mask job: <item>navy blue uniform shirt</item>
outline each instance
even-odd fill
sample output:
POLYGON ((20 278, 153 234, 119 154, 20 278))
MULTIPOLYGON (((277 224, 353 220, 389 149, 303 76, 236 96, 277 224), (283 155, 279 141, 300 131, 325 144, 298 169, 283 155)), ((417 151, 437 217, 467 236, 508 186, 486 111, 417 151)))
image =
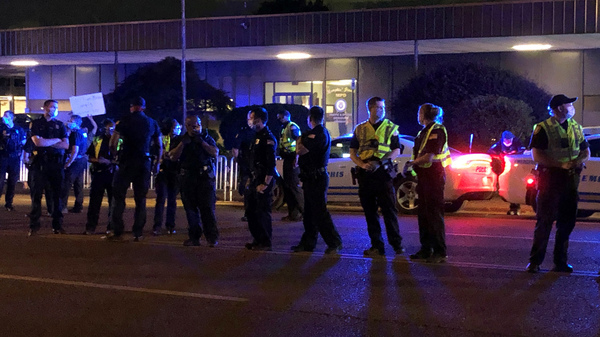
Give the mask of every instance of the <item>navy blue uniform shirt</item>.
POLYGON ((13 126, 13 128, 9 128, 6 124, 2 123, 0 125, 0 156, 5 157, 12 157, 19 156, 23 148, 23 141, 26 140, 26 133, 23 129, 16 125, 13 126))
POLYGON ((203 148, 202 143, 205 142, 209 145, 216 146, 216 141, 207 133, 205 133, 191 137, 187 132, 181 138, 181 142, 187 142, 188 138, 191 143, 185 144, 179 160, 182 169, 189 170, 193 172, 205 171, 204 166, 210 166, 215 169, 213 166, 216 158, 212 156, 203 148))
MULTIPOLYGON (((36 136, 48 139, 56 138, 61 139, 67 138, 66 129, 63 123, 56 119, 52 119, 48 122, 44 116, 41 118, 32 121, 30 129, 31 132, 30 137, 36 136)), ((64 150, 51 147, 38 147, 33 144, 33 151, 37 151, 38 154, 59 155, 64 155, 64 150)))
POLYGON ((121 163, 128 161, 143 160, 149 158, 150 154, 150 146, 152 138, 160 136, 160 130, 156 121, 146 115, 142 112, 133 112, 124 116, 117 124, 115 128, 123 142, 119 154, 119 159, 121 163))
POLYGON ((308 131, 301 136, 301 140, 302 144, 309 152, 303 155, 299 156, 298 164, 302 172, 310 172, 327 166, 330 154, 331 140, 328 130, 321 125, 317 125, 312 129, 308 131))
POLYGON ((266 125, 265 127, 256 133, 254 141, 252 145, 252 166, 251 168, 255 178, 259 183, 263 183, 266 175, 277 176, 275 165, 276 167, 275 153, 277 146, 277 141, 266 125))

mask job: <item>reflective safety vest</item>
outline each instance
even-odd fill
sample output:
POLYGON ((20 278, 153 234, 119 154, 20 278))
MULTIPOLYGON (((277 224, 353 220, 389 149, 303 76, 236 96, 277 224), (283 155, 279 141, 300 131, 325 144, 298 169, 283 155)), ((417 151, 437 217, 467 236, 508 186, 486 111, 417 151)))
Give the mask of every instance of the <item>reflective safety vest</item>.
MULTIPOLYGON (((438 123, 434 123, 432 127, 428 129, 427 134, 423 137, 416 157, 415 158, 414 151, 412 157, 411 155, 411 160, 415 160, 418 156, 419 157, 423 155, 422 151, 423 151, 433 129, 440 129, 444 132, 446 139, 442 149, 442 153, 433 156, 432 162, 426 163, 418 166, 423 168, 427 168, 431 167, 433 162, 440 162, 444 168, 448 166, 452 163, 452 161, 447 143, 447 132, 444 126, 438 123)), ((416 138, 420 138, 421 132, 424 130, 420 130, 416 138)))
POLYGON ((581 126, 577 122, 572 119, 568 119, 568 126, 566 131, 558 122, 555 118, 551 117, 536 125, 534 133, 536 133, 538 126, 545 130, 548 140, 548 147, 546 154, 552 158, 560 162, 567 162, 578 157, 580 150, 579 146, 584 139, 583 131, 581 126), (568 147, 562 147, 564 143, 568 144, 568 147))
POLYGON ((166 152, 170 151, 170 145, 172 136, 168 135, 167 135, 162 138, 163 146, 163 151, 166 152))
MULTIPOLYGON (((94 147, 95 157, 96 158, 98 158, 101 147, 103 140, 103 136, 96 136, 95 138, 94 136, 92 143, 94 147)), ((122 139, 119 139, 117 147, 117 151, 120 150, 121 145, 122 143, 122 139)))
POLYGON ((393 135, 397 135, 398 126, 385 118, 381 125, 375 130, 372 124, 368 120, 361 123, 355 128, 355 134, 359 142, 358 156, 363 160, 366 160, 373 157, 381 158, 391 151, 391 138, 393 135))
POLYGON ((281 134, 279 145, 280 145, 280 149, 284 150, 284 152, 294 152, 295 154, 296 148, 296 141, 293 137, 292 127, 294 126, 299 130, 300 130, 299 126, 295 123, 291 121, 290 121, 282 131, 281 134))

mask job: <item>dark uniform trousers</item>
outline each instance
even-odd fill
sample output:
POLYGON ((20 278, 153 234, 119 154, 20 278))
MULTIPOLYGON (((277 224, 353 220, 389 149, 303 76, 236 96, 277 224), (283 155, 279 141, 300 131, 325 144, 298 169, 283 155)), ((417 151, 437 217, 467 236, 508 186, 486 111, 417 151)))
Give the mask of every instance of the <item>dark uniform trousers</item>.
POLYGON ((272 237, 272 221, 271 212, 273 188, 275 180, 274 176, 266 190, 262 193, 257 193, 256 188, 260 183, 256 180, 252 182, 246 190, 245 195, 247 202, 245 212, 247 217, 249 230, 256 244, 268 247, 272 245, 271 241, 272 237))
POLYGON ((18 154, 14 156, 10 156, 0 157, 0 197, 2 194, 5 180, 4 179, 8 172, 8 177, 6 187, 5 201, 5 205, 9 207, 13 206, 13 202, 16 184, 19 178, 20 166, 20 158, 18 154))
POLYGON ((156 200, 154 216, 154 230, 159 230, 162 226, 165 202, 167 203, 166 220, 165 224, 167 229, 172 230, 175 226, 175 219, 177 204, 177 196, 179 192, 179 179, 177 173, 168 171, 160 171, 157 175, 155 181, 155 186, 156 200))
POLYGON ((389 244, 396 249, 401 248, 401 244, 402 238, 399 233, 399 227, 396 213, 397 211, 395 204, 395 192, 392 179, 382 167, 374 172, 370 173, 358 168, 359 198, 366 218, 368 233, 371 240, 371 246, 378 249, 384 249, 384 245, 378 211, 378 207, 381 208, 389 244))
POLYGON ((310 249, 314 249, 317 243, 318 233, 320 233, 328 247, 339 247, 342 243, 341 238, 333 223, 331 216, 327 208, 327 190, 329 182, 329 177, 326 171, 303 179, 304 201, 304 216, 303 220, 304 230, 300 243, 304 247, 310 249))
POLYGON ((419 235, 421 246, 421 250, 447 256, 445 238, 444 211, 444 196, 445 176, 442 174, 433 174, 429 173, 428 169, 420 169, 417 175, 418 183, 416 188, 419 198, 418 213, 419 235))
POLYGON ((303 212, 304 199, 302 191, 300 187, 299 174, 299 168, 293 164, 296 154, 292 153, 293 154, 282 154, 283 161, 283 176, 284 200, 288 207, 288 213, 291 218, 298 218, 303 212))
POLYGON ((30 215, 30 229, 37 230, 40 228, 41 204, 42 194, 46 188, 46 197, 50 194, 52 201, 52 227, 57 230, 62 228, 63 218, 62 211, 60 207, 61 203, 59 190, 61 190, 64 177, 64 164, 62 158, 62 154, 45 158, 36 158, 31 168, 31 180, 30 185, 32 201, 32 209, 30 215), (49 185, 51 193, 48 192, 47 184, 49 185))
POLYGON ((76 158, 72 163, 65 171, 65 176, 63 184, 61 191, 61 199, 63 203, 62 208, 63 209, 67 207, 69 194, 72 185, 75 197, 74 210, 83 210, 83 179, 84 173, 87 167, 87 158, 76 158))
POLYGON ((567 254, 569 237, 575 226, 577 210, 579 175, 574 173, 569 174, 567 170, 555 169, 556 170, 541 169, 539 173, 537 201, 537 221, 535 226, 533 243, 530 255, 530 263, 540 265, 544 259, 553 223, 555 220, 557 229, 555 237, 554 258, 555 265, 563 265, 567 263, 567 254))
POLYGON ((112 186, 114 175, 111 169, 104 169, 101 171, 92 172, 89 196, 89 203, 87 215, 86 231, 95 231, 98 224, 99 215, 104 194, 106 192, 107 197, 109 204, 109 215, 108 213, 109 223, 106 230, 112 230, 111 219, 111 211, 113 191, 112 186))
POLYGON ((146 198, 149 187, 151 172, 151 165, 150 158, 146 158, 137 160, 133 159, 120 165, 114 176, 113 185, 113 194, 112 211, 111 216, 114 233, 117 237, 122 234, 124 230, 123 214, 126 206, 126 196, 130 183, 133 188, 135 205, 134 222, 132 229, 134 236, 141 236, 143 233, 143 228, 146 222, 146 198))
POLYGON ((203 234, 209 243, 218 241, 219 234, 216 222, 215 212, 216 196, 216 183, 215 178, 209 178, 206 172, 202 173, 182 169, 182 173, 180 176, 182 201, 188 223, 188 234, 190 239, 195 240, 199 240, 203 234))

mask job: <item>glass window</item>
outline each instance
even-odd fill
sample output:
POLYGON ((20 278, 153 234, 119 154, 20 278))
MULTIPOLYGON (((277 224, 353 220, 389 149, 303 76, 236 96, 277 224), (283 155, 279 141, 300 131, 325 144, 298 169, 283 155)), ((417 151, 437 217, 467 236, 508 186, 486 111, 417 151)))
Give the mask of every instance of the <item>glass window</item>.
POLYGON ((329 130, 333 138, 348 134, 352 132, 354 127, 355 101, 355 79, 348 79, 346 80, 334 80, 326 82, 326 126, 329 130))

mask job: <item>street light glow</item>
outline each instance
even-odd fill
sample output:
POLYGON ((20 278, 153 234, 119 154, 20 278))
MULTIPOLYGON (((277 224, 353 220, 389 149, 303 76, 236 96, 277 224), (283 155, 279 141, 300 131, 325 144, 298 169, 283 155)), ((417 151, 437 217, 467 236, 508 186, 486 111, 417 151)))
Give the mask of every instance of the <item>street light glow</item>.
POLYGON ((525 44, 521 45, 516 45, 511 48, 518 51, 531 51, 546 50, 550 49, 553 45, 545 44, 525 44))
POLYGON ((277 58, 285 60, 290 60, 307 59, 311 57, 311 55, 306 53, 296 52, 289 52, 287 53, 281 53, 276 55, 277 58))
POLYGON ((39 64, 39 62, 32 60, 16 60, 18 61, 13 61, 12 60, 11 65, 16 66, 35 66, 39 64))

